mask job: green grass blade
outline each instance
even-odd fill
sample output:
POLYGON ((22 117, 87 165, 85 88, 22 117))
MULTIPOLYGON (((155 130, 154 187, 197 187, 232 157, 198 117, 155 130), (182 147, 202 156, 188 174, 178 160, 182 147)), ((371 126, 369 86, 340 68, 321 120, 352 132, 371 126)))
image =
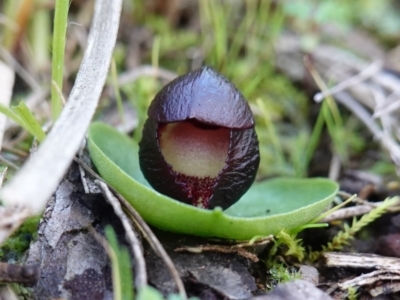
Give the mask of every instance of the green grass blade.
POLYGON ((156 68, 160 67, 159 66, 160 53, 161 43, 161 37, 159 36, 157 36, 154 38, 152 50, 151 57, 152 66, 156 68))
MULTIPOLYGON (((312 132, 306 151, 306 155, 305 156, 307 162, 306 165, 307 167, 311 161, 320 140, 325 122, 323 111, 322 107, 318 114, 318 116, 314 126, 312 132)), ((325 106, 325 102, 321 104, 325 106)))
MULTIPOLYGON (((2 17, 4 17, 4 20, 12 20, 12 22, 16 22, 17 15, 19 10, 20 2, 22 1, 10 0, 5 0, 7 1, 2 1, 3 3, 2 12, 2 17)), ((14 24, 14 26, 7 25, 9 26, 2 26, 2 32, 1 37, 2 47, 3 47, 9 51, 10 51, 14 44, 15 39, 17 35, 16 36, 17 27, 16 29, 14 24)))
POLYGON ((280 140, 278 134, 274 125, 271 119, 271 117, 265 104, 259 97, 256 101, 256 102, 262 113, 266 128, 269 134, 270 140, 273 146, 275 152, 276 158, 278 163, 283 167, 285 166, 285 159, 284 154, 280 140))
POLYGON ((110 245, 111 249, 110 257, 112 265, 112 275, 114 295, 114 300, 132 300, 134 297, 133 291, 131 265, 130 258, 128 250, 124 247, 120 247, 118 244, 117 238, 114 231, 112 227, 108 226, 105 229, 105 234, 110 245))
POLYGON ((164 298, 162 294, 157 290, 154 288, 150 286, 145 286, 139 291, 138 295, 137 300, 164 300, 164 298))
POLYGON ((57 88, 62 92, 63 82, 64 58, 65 46, 67 23, 68 12, 69 6, 69 0, 57 0, 55 8, 54 26, 53 39, 53 45, 52 68, 52 80, 56 85, 52 84, 51 92, 52 116, 54 122, 58 117, 63 109, 62 100, 57 88))
POLYGON ((46 135, 41 126, 32 113, 26 105, 25 102, 21 101, 19 105, 14 107, 12 107, 13 113, 19 118, 21 122, 19 124, 33 135, 41 142, 45 139, 46 135))
POLYGON ((215 38, 215 48, 218 65, 221 68, 225 62, 225 59, 227 51, 227 40, 226 15, 229 12, 224 11, 224 7, 226 9, 230 6, 225 7, 217 1, 209 1, 210 15, 213 26, 215 38))
POLYGON ((228 4, 224 6, 220 1, 206 0, 208 1, 200 1, 200 15, 203 33, 207 43, 211 43, 209 48, 206 51, 210 57, 210 63, 219 70, 222 70, 224 66, 227 53, 227 17, 225 16, 230 15, 232 6, 228 4))
POLYGON ((49 49, 50 45, 51 29, 51 11, 46 8, 45 3, 48 0, 37 0, 35 4, 36 10, 32 17, 31 35, 32 39, 32 51, 35 58, 35 65, 39 71, 44 71, 49 66, 50 60, 50 53, 49 49))
POLYGON ((0 112, 6 116, 14 121, 34 136, 41 142, 43 141, 46 135, 38 122, 24 102, 21 102, 18 106, 10 108, 0 103, 0 112))
POLYGON ((20 118, 12 109, 7 106, 4 105, 0 103, 0 113, 4 114, 6 116, 14 121, 22 127, 26 129, 25 126, 25 124, 20 118))

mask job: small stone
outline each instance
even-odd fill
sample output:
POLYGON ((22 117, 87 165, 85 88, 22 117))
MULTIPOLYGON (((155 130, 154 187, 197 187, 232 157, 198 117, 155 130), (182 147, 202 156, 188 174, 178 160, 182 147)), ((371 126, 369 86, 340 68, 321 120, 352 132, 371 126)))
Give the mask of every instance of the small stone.
POLYGON ((305 265, 302 265, 299 270, 299 272, 301 275, 301 279, 307 281, 311 283, 315 286, 318 285, 319 281, 319 274, 318 270, 314 267, 305 265))
POLYGON ((264 295, 251 298, 251 300, 303 300, 307 299, 320 300, 333 300, 333 298, 307 281, 303 280, 296 280, 291 282, 280 284, 272 291, 264 295))
POLYGON ((376 247, 376 253, 382 255, 392 257, 400 257, 400 236, 399 232, 394 234, 390 234, 383 236, 382 236, 377 240, 376 247))

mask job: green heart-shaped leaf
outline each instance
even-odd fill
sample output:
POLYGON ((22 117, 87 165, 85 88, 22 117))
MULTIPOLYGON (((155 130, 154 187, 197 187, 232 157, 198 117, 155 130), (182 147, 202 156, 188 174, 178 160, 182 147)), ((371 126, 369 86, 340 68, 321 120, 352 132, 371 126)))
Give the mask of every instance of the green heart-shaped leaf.
POLYGON ((308 179, 278 178, 254 184, 246 194, 235 204, 223 212, 221 209, 207 210, 182 203, 159 193, 152 189, 141 173, 138 160, 138 145, 126 136, 107 125, 99 123, 93 123, 89 130, 89 149, 91 157, 102 178, 129 201, 131 205, 135 208, 148 223, 164 230, 201 236, 228 238, 242 240, 251 239, 253 236, 275 234, 284 229, 289 230, 305 224, 319 215, 327 208, 337 191, 338 187, 336 183, 327 179, 318 178, 308 179))

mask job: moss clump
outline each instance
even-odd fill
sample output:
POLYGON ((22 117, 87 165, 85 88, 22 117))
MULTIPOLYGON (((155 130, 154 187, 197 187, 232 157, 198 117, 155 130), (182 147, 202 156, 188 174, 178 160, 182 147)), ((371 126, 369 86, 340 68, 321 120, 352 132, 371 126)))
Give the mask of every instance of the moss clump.
POLYGON ((29 247, 30 242, 35 239, 37 235, 38 225, 40 217, 36 216, 30 218, 26 220, 22 226, 3 243, 0 247, 0 260, 3 261, 11 261, 9 260, 17 261, 21 258, 24 253, 29 247))

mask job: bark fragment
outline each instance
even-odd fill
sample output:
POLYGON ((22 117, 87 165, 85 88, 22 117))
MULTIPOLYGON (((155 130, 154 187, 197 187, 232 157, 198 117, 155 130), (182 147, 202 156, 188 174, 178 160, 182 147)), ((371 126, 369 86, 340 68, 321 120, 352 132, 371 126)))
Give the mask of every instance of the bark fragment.
MULTIPOLYGON (((112 212, 112 208, 106 203, 100 194, 84 194, 78 167, 73 163, 67 175, 58 188, 54 196, 49 203, 39 226, 38 238, 30 247, 27 263, 29 265, 40 264, 41 275, 33 290, 37 299, 61 298, 70 299, 112 299, 112 287, 110 262, 104 249, 87 229, 91 225, 98 233, 103 234, 104 227, 109 224, 115 228, 117 234, 123 232, 120 222, 112 212)), ((121 237, 119 243, 125 243, 121 237)))

